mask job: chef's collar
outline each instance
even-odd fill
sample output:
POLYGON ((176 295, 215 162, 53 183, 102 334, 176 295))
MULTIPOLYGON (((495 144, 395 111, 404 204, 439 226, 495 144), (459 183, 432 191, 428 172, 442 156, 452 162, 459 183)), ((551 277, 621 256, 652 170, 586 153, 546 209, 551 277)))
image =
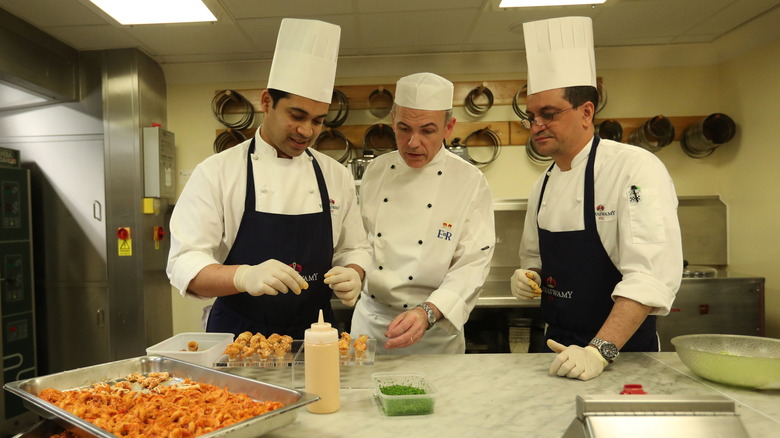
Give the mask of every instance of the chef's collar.
POLYGON ((413 168, 407 165, 399 152, 397 156, 398 163, 395 164, 402 166, 400 167, 412 170, 416 170, 420 171, 426 169, 433 168, 440 165, 444 162, 446 155, 445 148, 443 144, 442 146, 432 160, 425 165, 421 168, 413 168))
POLYGON ((589 153, 592 147, 594 136, 590 140, 574 158, 572 159, 571 166, 572 169, 587 161, 589 153))
MULTIPOLYGON (((258 128, 255 137, 255 150, 254 154, 260 157, 270 157, 275 158, 278 156, 277 149, 265 141, 260 134, 260 128, 258 128)), ((296 157, 292 157, 292 160, 301 159, 308 157, 305 153, 303 153, 296 157)))

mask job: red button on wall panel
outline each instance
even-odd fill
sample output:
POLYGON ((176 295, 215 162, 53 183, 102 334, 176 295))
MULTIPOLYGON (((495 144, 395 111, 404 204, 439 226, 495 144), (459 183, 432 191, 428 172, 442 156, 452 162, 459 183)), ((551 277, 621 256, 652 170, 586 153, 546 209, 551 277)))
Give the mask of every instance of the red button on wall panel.
POLYGON ((165 231, 163 227, 161 226, 156 226, 154 227, 153 240, 156 242, 162 241, 165 235, 165 231))

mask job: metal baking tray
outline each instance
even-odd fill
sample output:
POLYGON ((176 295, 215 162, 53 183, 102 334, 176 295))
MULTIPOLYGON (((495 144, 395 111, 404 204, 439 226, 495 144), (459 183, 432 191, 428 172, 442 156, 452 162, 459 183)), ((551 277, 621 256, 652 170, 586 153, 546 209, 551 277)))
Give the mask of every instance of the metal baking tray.
POLYGON ((63 391, 83 388, 101 382, 109 383, 122 380, 130 374, 136 372, 146 375, 152 372, 169 372, 174 382, 189 378, 196 382, 210 384, 226 388, 232 392, 244 393, 256 400, 269 400, 283 402, 283 407, 201 436, 205 438, 221 437, 242 438, 250 438, 259 436, 292 423, 297 416, 297 409, 305 405, 319 400, 318 396, 305 392, 274 385, 171 358, 159 356, 143 356, 135 358, 66 371, 46 376, 12 382, 3 386, 6 390, 21 397, 28 408, 44 418, 56 420, 61 424, 73 426, 79 430, 78 436, 108 438, 115 438, 116 436, 38 397, 42 389, 51 388, 63 391))

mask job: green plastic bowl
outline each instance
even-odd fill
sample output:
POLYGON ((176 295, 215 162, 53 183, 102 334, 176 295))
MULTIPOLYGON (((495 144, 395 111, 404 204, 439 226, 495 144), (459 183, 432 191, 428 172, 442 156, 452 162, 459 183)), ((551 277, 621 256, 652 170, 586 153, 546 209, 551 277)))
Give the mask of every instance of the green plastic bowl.
POLYGON ((780 389, 780 339, 737 335, 709 334, 694 334, 674 337, 671 341, 680 359, 692 372, 701 377, 715 382, 742 387, 764 389, 780 389))

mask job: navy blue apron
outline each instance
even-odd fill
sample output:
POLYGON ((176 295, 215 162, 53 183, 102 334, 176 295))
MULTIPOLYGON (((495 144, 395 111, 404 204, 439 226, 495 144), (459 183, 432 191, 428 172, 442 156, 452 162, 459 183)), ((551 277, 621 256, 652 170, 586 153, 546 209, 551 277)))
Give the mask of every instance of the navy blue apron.
MULTIPOLYGON (((552 232, 538 227, 540 253, 542 265, 541 273, 543 294, 541 306, 547 327, 546 337, 565 345, 587 346, 606 320, 613 306, 611 295, 617 283, 622 280, 622 275, 612 262, 603 246, 597 231, 594 210, 594 165, 599 138, 595 136, 589 155, 585 175, 583 209, 585 230, 558 232, 552 232)), ((658 351, 654 316, 649 316, 620 351, 658 351)), ((537 212, 541 207, 546 186, 552 167, 546 173, 540 195, 537 212)))
MULTIPOLYGON (((317 321, 319 309, 323 309, 325 320, 335 323, 330 303, 331 289, 323 283, 324 275, 332 266, 333 242, 329 196, 320 166, 309 150, 304 151, 310 156, 316 177, 322 204, 322 212, 298 215, 290 215, 256 212, 252 159, 256 141, 253 137, 248 151, 245 207, 235 242, 223 264, 228 265, 246 264, 255 265, 270 259, 276 259, 295 268, 307 280, 309 287, 296 296, 291 290, 285 294, 253 296, 245 292, 216 298, 207 322, 207 332, 222 332, 238 334, 245 331, 255 333, 288 335, 296 339, 303 339, 304 331, 317 321)), ((299 184, 295 179, 290 179, 286 184, 299 184)))

